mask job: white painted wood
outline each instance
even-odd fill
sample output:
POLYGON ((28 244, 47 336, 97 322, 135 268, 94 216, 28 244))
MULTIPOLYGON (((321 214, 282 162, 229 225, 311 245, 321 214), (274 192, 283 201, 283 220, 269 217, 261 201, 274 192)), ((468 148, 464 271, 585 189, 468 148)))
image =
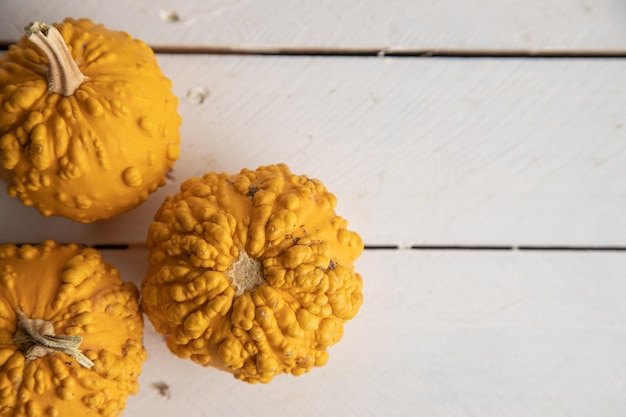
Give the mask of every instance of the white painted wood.
MULTIPOLYGON (((624 254, 590 253, 492 252, 366 251, 356 264, 364 277, 365 302, 357 317, 346 325, 344 338, 330 350, 330 363, 301 377, 281 376, 265 386, 243 384, 225 373, 173 357, 167 350, 161 337, 148 324, 145 341, 149 356, 140 379, 140 394, 130 398, 124 417, 153 415, 164 416, 303 416, 439 416, 454 417, 585 416, 622 417, 626 412, 623 394, 626 390, 626 307, 624 303, 626 259, 624 254), (159 395, 155 382, 169 385, 169 399, 159 395)), ((124 279, 140 284, 145 268, 146 250, 104 251, 104 257, 119 268, 124 279)))
POLYGON ((124 1, 72 0, 66 1, 34 0, 2 0, 0 12, 0 41, 11 41, 20 36, 24 25, 32 20, 58 21, 66 17, 89 17, 112 28, 124 30, 153 45, 162 46, 194 45, 242 48, 337 48, 414 49, 493 49, 531 51, 554 50, 624 51, 626 47, 626 3, 622 0, 497 0, 449 0, 445 1, 387 0, 330 0, 321 1, 289 0, 277 2, 272 0, 243 1, 237 0, 152 0, 124 1), (169 12, 177 12, 178 22, 162 18, 169 12))
POLYGON ((180 112, 183 118, 181 157, 174 168, 172 181, 136 210, 110 221, 87 225, 72 224, 62 219, 44 218, 2 193, 0 197, 0 241, 34 242, 49 238, 86 243, 143 243, 149 222, 166 194, 175 192, 184 179, 211 171, 237 172, 242 168, 281 162, 288 163, 294 172, 321 179, 339 199, 337 210, 369 245, 382 244, 624 245, 626 241, 626 141, 626 116, 626 60, 428 59, 197 56, 159 56, 164 72, 173 79, 175 93, 180 97, 180 112), (209 94, 201 105, 184 98, 192 88, 206 88, 209 94))

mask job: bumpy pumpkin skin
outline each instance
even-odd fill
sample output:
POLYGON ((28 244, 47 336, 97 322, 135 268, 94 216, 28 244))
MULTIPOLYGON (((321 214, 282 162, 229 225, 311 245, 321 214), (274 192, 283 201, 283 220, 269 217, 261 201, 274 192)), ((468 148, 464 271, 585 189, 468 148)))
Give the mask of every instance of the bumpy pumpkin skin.
POLYGON ((147 355, 142 344, 143 320, 138 308, 138 289, 132 284, 122 282, 116 269, 103 261, 97 251, 73 245, 60 245, 50 241, 37 246, 0 245, 0 416, 51 416, 119 416, 125 407, 127 396, 138 391, 137 379, 147 355), (30 319, 41 319, 53 323, 55 335, 83 335, 79 350, 94 363, 90 369, 82 366, 72 356, 55 351, 34 359, 26 359, 25 353, 14 343, 18 320, 16 312, 19 308, 30 319))
POLYGON ((25 37, 0 57, 0 177, 8 183, 8 193, 19 198, 26 205, 36 207, 44 216, 59 215, 84 223, 111 218, 135 207, 148 198, 149 194, 165 183, 165 176, 179 155, 179 127, 181 120, 177 112, 177 99, 171 91, 171 82, 162 74, 153 51, 144 43, 130 37, 127 33, 109 30, 88 20, 69 20, 54 25, 62 35, 78 68, 87 78, 73 94, 66 96, 48 90, 48 60, 41 50, 25 37))
POLYGON ((357 234, 346 229, 348 223, 334 213, 336 198, 317 180, 292 174, 284 164, 250 170, 244 169, 237 175, 210 173, 184 181, 178 194, 168 197, 157 213, 148 233, 150 267, 142 283, 142 308, 157 330, 168 336, 167 345, 176 355, 232 372, 236 378, 252 383, 270 381, 274 376, 284 373, 299 375, 328 362, 327 348, 342 338, 344 323, 355 316, 362 303, 362 278, 354 271, 353 262, 362 253, 363 243, 357 234))

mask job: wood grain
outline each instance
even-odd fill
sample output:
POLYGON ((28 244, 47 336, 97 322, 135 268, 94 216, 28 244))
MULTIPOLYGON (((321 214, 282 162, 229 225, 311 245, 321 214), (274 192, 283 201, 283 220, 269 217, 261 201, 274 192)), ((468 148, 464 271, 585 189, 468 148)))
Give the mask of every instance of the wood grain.
POLYGON ((89 17, 112 28, 124 30, 154 46, 211 46, 225 48, 270 51, 280 49, 292 49, 408 51, 426 52, 436 50, 514 50, 522 52, 555 51, 574 51, 592 53, 611 51, 626 52, 626 3, 621 0, 554 0, 550 1, 536 0, 450 0, 437 2, 406 0, 341 0, 310 2, 299 0, 276 1, 268 0, 247 1, 233 0, 142 0, 130 2, 119 0, 103 2, 95 0, 67 1, 62 5, 46 0, 3 0, 0 18, 0 42, 11 42, 21 36, 23 26, 32 20, 59 21, 66 17, 89 17), (171 18, 174 14, 179 18, 175 21, 171 18))
POLYGON ((59 219, 45 219, 2 193, 0 197, 0 241, 36 242, 48 238, 92 244, 141 244, 148 226, 166 194, 174 193, 183 180, 212 170, 230 172, 278 162, 288 163, 294 172, 320 178, 339 199, 337 210, 369 245, 531 245, 626 246, 626 230, 625 135, 626 69, 626 60, 441 59, 201 56, 159 55, 164 73, 172 78, 183 120, 181 157, 174 169, 171 181, 137 209, 111 221, 81 226, 59 219), (187 93, 194 88, 206 88, 209 93, 202 104, 186 99, 187 93))
MULTIPOLYGON (((131 398, 124 417, 151 415, 178 416, 183 409, 188 417, 211 415, 300 416, 338 415, 346 416, 469 416, 496 417, 548 415, 556 417, 596 415, 622 417, 626 412, 622 399, 626 384, 626 359, 622 353, 626 338, 626 309, 622 300, 626 287, 622 272, 626 267, 626 255, 587 253, 466 252, 366 251, 356 264, 363 275, 365 302, 357 317, 346 325, 344 339, 330 350, 329 364, 297 379, 286 375, 265 386, 252 386, 237 381, 228 374, 175 358, 168 352, 161 337, 148 325, 145 341, 149 357, 140 380, 140 394, 131 398), (166 398, 154 383, 166 383, 170 398, 166 398)), ((122 277, 139 285, 145 269, 145 250, 104 251, 104 257, 120 269, 122 277)))

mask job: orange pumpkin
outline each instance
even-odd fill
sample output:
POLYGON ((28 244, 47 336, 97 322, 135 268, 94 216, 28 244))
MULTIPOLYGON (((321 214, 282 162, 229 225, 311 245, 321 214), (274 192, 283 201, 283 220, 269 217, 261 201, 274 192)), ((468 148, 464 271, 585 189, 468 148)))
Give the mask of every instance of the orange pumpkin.
POLYGON ((345 323, 356 315, 362 303, 362 280, 352 265, 364 249, 359 234, 348 230, 346 220, 334 214, 336 199, 318 180, 294 174, 283 164, 250 170, 246 169, 235 175, 212 173, 185 181, 176 195, 168 197, 156 215, 148 233, 150 267, 142 283, 142 308, 157 330, 168 336, 167 345, 177 356, 230 371, 238 378, 252 383, 268 382, 281 373, 300 375, 327 363, 329 347, 341 339, 345 323))
POLYGON ((50 26, 36 21, 27 27, 27 35, 0 57, 0 177, 8 183, 8 194, 19 198, 25 205, 36 207, 44 216, 58 215, 84 223, 110 218, 135 207, 165 182, 165 176, 179 156, 179 127, 181 120, 177 112, 177 99, 172 92, 171 83, 163 74, 152 50, 144 43, 130 37, 127 33, 109 30, 88 20, 67 19, 63 23, 50 26))
POLYGON ((138 307, 138 290, 133 284, 122 282, 117 269, 103 261, 96 250, 73 245, 61 245, 48 241, 36 246, 0 245, 0 416, 118 416, 125 407, 127 396, 138 392, 138 377, 147 355, 142 345, 143 319, 138 307))

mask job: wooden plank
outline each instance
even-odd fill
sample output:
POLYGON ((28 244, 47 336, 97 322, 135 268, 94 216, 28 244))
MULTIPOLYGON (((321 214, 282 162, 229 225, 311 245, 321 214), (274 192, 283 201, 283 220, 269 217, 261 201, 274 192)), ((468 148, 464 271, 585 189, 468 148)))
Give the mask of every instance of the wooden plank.
MULTIPOLYGON (((365 251, 356 266, 364 275, 364 305, 355 319, 346 325, 343 340, 330 350, 330 363, 299 378, 280 376, 266 386, 250 386, 235 380, 228 374, 173 357, 149 324, 144 341, 150 355, 140 378, 141 392, 130 399, 124 417, 152 415, 166 416, 225 416, 253 414, 260 417, 339 415, 344 416, 445 416, 450 417, 587 416, 620 417, 626 414, 623 394, 626 389, 626 356, 622 353, 626 340, 625 280, 626 254, 588 253, 489 252, 365 251), (160 395, 157 384, 164 383, 169 387, 169 396, 160 395)), ((123 276, 139 285, 146 267, 144 250, 105 251, 104 257, 119 268, 123 276)))
POLYGON ((90 0, 55 2, 44 0, 3 0, 0 22, 0 41, 10 42, 21 36, 23 26, 31 20, 58 21, 66 17, 89 17, 116 29, 124 30, 154 46, 174 46, 187 45, 259 50, 315 48, 325 50, 373 49, 382 51, 403 50, 431 51, 445 49, 466 50, 573 51, 626 51, 626 3, 621 0, 550 1, 536 0, 450 0, 443 2, 404 0, 341 0, 314 2, 291 0, 278 3, 271 0, 248 1, 198 0, 193 1, 173 0, 106 1, 90 0), (179 20, 170 19, 174 12, 179 20))
POLYGON ((181 157, 174 168, 173 179, 136 210, 110 221, 84 226, 59 219, 43 218, 2 193, 0 197, 0 241, 36 242, 46 238, 90 244, 143 243, 149 222, 166 195, 175 192, 184 179, 211 171, 237 172, 242 168, 281 162, 288 163, 294 172, 321 179, 339 199, 337 210, 363 238, 367 244, 442 244, 624 246, 626 242, 626 184, 623 180, 626 168, 625 117, 619 109, 626 109, 626 60, 423 59, 202 56, 159 56, 164 72, 173 79, 175 93, 180 97, 179 109, 183 119, 181 157), (186 99, 188 91, 205 87, 209 93, 202 104, 186 99))

